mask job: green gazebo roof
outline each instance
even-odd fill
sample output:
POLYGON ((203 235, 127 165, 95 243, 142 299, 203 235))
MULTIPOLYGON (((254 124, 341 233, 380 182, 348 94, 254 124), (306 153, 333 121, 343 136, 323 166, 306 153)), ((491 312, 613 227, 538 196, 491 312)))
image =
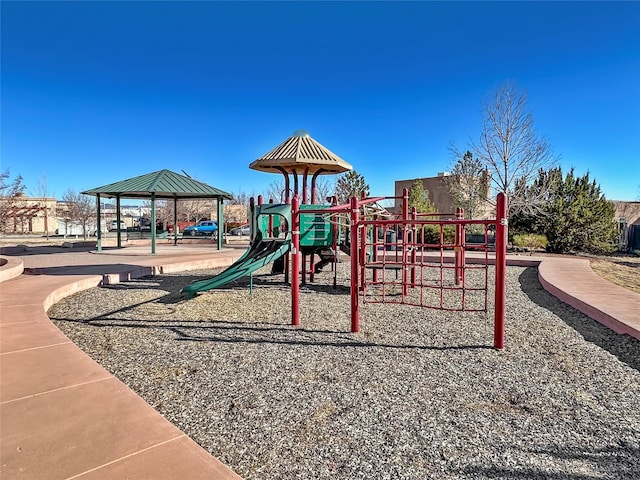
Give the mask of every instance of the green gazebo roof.
POLYGON ((149 198, 152 193, 158 198, 182 198, 186 199, 205 198, 232 199, 232 194, 221 190, 183 175, 178 174, 169 170, 165 169, 87 190, 81 193, 89 195, 98 195, 106 197, 137 198, 149 198))

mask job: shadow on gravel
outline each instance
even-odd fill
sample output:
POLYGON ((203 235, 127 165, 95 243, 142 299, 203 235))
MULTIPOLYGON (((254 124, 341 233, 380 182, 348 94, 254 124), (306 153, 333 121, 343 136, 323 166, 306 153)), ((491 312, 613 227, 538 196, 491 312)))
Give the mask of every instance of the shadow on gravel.
POLYGON ((137 265, 118 263, 110 264, 91 264, 64 266, 58 266, 34 268, 25 268, 24 273, 28 275, 46 275, 55 276, 78 275, 92 275, 115 274, 121 274, 122 278, 126 276, 128 272, 137 272, 146 269, 151 273, 151 267, 144 267, 137 265))
POLYGON ((551 480, 560 479, 583 480, 595 480, 604 478, 619 479, 640 479, 640 465, 637 461, 640 451, 636 446, 626 445, 624 441, 620 441, 620 445, 610 446, 603 448, 591 447, 569 447, 565 445, 551 445, 546 448, 524 450, 533 458, 538 457, 542 459, 553 458, 572 464, 588 465, 591 474, 581 474, 577 473, 569 474, 565 471, 558 471, 554 472, 547 468, 523 468, 511 469, 492 466, 471 466, 463 467, 463 473, 474 477, 479 475, 483 478, 518 479, 544 479, 551 480))
MULTIPOLYGON (((79 320, 51 317, 53 321, 61 323, 88 325, 99 328, 123 328, 159 330, 169 331, 177 336, 176 341, 208 342, 217 343, 269 344, 280 345, 377 348, 405 350, 446 351, 451 350, 494 350, 490 345, 455 345, 445 346, 402 344, 392 344, 372 342, 346 331, 314 330, 277 324, 263 324, 220 321, 201 322, 197 321, 156 321, 128 319, 110 319, 106 314, 92 319, 79 320)), ((127 307, 118 311, 127 311, 127 307)))
MULTIPOLYGON (((248 277, 243 277, 211 290, 199 292, 203 294, 216 291, 220 292, 231 291, 248 291, 251 285, 255 288, 267 287, 270 288, 281 288, 290 289, 290 284, 284 282, 284 275, 280 274, 262 274, 258 275, 254 275, 252 280, 248 277)), ((333 295, 348 295, 351 287, 343 285, 337 285, 333 287, 333 279, 328 284, 321 281, 317 281, 313 283, 308 282, 300 285, 300 290, 302 294, 306 293, 317 292, 333 295)), ((182 276, 185 280, 183 287, 197 281, 214 278, 215 274, 205 276, 182 276)), ((184 300, 188 297, 184 295, 180 300, 184 300)))
POLYGON ((519 282, 523 292, 536 304, 545 308, 555 314, 569 326, 581 334, 586 340, 595 344, 604 349, 632 368, 640 371, 640 340, 630 336, 618 334, 569 305, 562 302, 543 288, 538 279, 537 268, 526 268, 519 278, 519 282))
POLYGON ((73 242, 73 247, 66 247, 50 245, 44 246, 32 246, 20 247, 14 246, 0 247, 0 255, 11 256, 26 256, 37 255, 60 254, 77 254, 83 252, 88 252, 96 249, 95 241, 93 242, 73 242))

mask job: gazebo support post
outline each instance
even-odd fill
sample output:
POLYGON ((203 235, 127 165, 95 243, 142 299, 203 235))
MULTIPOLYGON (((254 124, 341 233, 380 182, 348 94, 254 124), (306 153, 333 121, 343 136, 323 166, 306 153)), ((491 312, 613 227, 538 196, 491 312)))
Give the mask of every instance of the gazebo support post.
POLYGON ((96 194, 97 210, 97 232, 96 230, 97 238, 97 250, 98 252, 102 252, 101 225, 101 203, 100 194, 96 194))
POLYGON ((156 253, 156 213, 155 204, 156 199, 155 192, 151 192, 151 222, 150 220, 151 226, 151 253, 154 254, 156 253))
POLYGON ((174 246, 177 246, 178 224, 177 219, 178 218, 177 213, 177 198, 178 197, 174 196, 174 212, 173 210, 174 215, 173 219, 174 229, 174 246))
POLYGON ((121 223, 120 202, 120 195, 116 195, 116 213, 117 231, 116 229, 117 235, 117 247, 120 248, 122 247, 121 236, 121 223))
POLYGON ((217 246, 217 250, 221 250, 223 241, 224 231, 224 226, 223 203, 223 198, 221 197, 217 199, 217 215, 218 225, 217 246))

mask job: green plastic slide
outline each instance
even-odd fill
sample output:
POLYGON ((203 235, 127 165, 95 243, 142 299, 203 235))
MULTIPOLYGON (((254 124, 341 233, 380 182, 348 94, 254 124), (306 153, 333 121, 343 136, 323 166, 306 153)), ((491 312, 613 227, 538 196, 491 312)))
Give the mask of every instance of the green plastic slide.
POLYGON ((276 260, 284 255, 289 251, 291 244, 289 238, 285 239, 263 240, 259 231, 251 247, 232 265, 215 277, 208 279, 196 281, 182 289, 180 293, 186 293, 191 299, 199 292, 207 291, 224 285, 237 279, 244 277, 276 260))

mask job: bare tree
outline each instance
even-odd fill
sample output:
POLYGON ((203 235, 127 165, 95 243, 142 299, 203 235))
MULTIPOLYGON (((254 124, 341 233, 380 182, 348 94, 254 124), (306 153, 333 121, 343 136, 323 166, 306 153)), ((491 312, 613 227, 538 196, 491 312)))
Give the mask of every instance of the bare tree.
POLYGON ((216 210, 216 201, 211 199, 203 200, 205 199, 184 199, 178 201, 178 218, 183 221, 196 223, 202 220, 210 219, 216 210))
POLYGON ((487 169, 479 159, 473 157, 471 152, 467 151, 463 154, 453 147, 452 152, 457 160, 451 170, 451 174, 444 177, 444 181, 452 198, 454 207, 459 207, 463 209, 466 217, 470 219, 474 218, 478 218, 483 206, 487 204, 489 192, 490 175, 487 169))
POLYGON ((35 196, 41 198, 43 205, 42 207, 44 218, 45 235, 48 240, 49 238, 49 218, 51 218, 48 198, 51 193, 48 189, 47 181, 45 172, 42 177, 37 180, 37 185, 35 191, 35 196))
MULTIPOLYGON (((267 189, 263 194, 263 201, 266 203, 272 200, 276 203, 285 203, 286 193, 284 185, 284 180, 281 178, 270 183, 267 189)), ((291 196, 292 196, 292 192, 289 192, 291 196)))
POLYGON ((7 169, 0 173, 0 231, 6 233, 11 225, 15 229, 15 218, 16 209, 20 201, 20 197, 23 196, 25 189, 23 182, 23 178, 19 175, 12 180, 10 178, 10 171, 7 169))
MULTIPOLYGON (((72 189, 68 189, 63 196, 63 203, 58 213, 64 220, 67 227, 69 223, 73 223, 82 226, 83 233, 83 237, 86 241, 89 227, 95 217, 94 207, 91 196, 80 194, 72 189)), ((66 238, 67 228, 65 228, 65 236, 66 238)))
POLYGON ((484 105, 483 117, 484 121, 479 141, 471 144, 471 149, 474 154, 491 175, 491 181, 495 191, 506 193, 508 201, 509 215, 517 212, 538 213, 543 205, 544 191, 539 198, 532 198, 527 195, 527 188, 537 177, 540 170, 546 170, 557 164, 557 158, 553 153, 551 147, 544 138, 538 137, 534 128, 533 115, 528 109, 526 92, 518 90, 514 84, 508 82, 499 89, 495 93, 484 105))
MULTIPOLYGON (((333 196, 335 193, 335 182, 319 176, 316 180, 316 203, 321 204, 325 204, 327 196, 333 196)), ((268 203, 272 198, 275 203, 284 203, 286 195, 283 179, 279 179, 272 182, 269 186, 264 197, 264 201, 268 203)), ((311 202, 311 188, 308 184, 308 201, 311 202)), ((290 195, 292 195, 293 191, 289 191, 290 195)))
MULTIPOLYGON (((166 230, 167 224, 173 222, 174 214, 174 205, 173 201, 169 201, 165 199, 158 199, 155 203, 155 211, 156 223, 159 223, 164 227, 161 229, 166 230)), ((150 210, 151 205, 151 201, 147 201, 147 206, 150 210)))
POLYGON ((318 177, 316 184, 316 200, 318 203, 323 204, 327 202, 327 197, 333 197, 336 193, 336 183, 335 179, 331 179, 323 177, 318 177))
POLYGON ((248 207, 250 202, 249 197, 249 195, 244 192, 239 191, 235 194, 233 194, 233 198, 227 202, 227 204, 234 205, 243 205, 247 207, 248 207))

